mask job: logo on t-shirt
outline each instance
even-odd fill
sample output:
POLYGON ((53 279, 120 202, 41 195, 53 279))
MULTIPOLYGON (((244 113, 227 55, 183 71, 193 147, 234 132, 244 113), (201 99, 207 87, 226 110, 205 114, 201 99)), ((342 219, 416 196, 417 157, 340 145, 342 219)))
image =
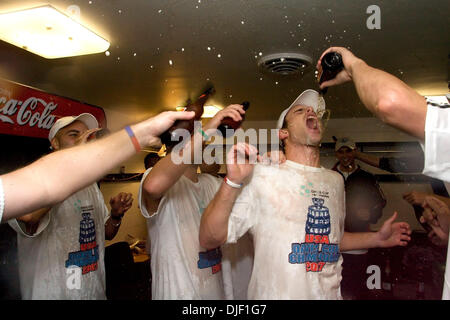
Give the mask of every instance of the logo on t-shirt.
POLYGON ((305 242, 301 243, 292 243, 292 251, 288 257, 289 263, 294 264, 305 264, 307 272, 321 272, 327 262, 332 263, 337 262, 340 255, 338 245, 330 243, 329 239, 329 235, 331 231, 331 227, 329 209, 324 204, 325 199, 319 198, 312 198, 313 204, 308 207, 308 214, 305 229, 306 233, 305 238, 305 242))
POLYGON ((99 254, 99 250, 98 246, 96 242, 96 234, 95 221, 91 218, 91 214, 93 211, 93 205, 81 207, 82 215, 82 219, 80 223, 80 231, 79 235, 80 251, 73 252, 69 253, 68 259, 65 263, 66 268, 77 266, 82 268, 82 274, 86 274, 93 271, 97 270, 98 266, 99 254))
POLYGON ((222 254, 220 248, 216 248, 216 249, 209 250, 205 252, 199 252, 198 268, 201 269, 212 268, 212 274, 214 274, 220 271, 221 271, 221 262, 222 254))

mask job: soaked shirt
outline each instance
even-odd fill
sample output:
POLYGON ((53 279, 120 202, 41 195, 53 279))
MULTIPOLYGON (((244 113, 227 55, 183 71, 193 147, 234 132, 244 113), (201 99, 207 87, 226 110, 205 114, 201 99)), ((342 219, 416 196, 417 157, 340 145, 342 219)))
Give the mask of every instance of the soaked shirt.
POLYGON ((74 194, 62 202, 56 205, 41 219, 37 231, 31 235, 25 231, 25 225, 17 220, 7 221, 18 234, 18 247, 19 271, 22 299, 27 300, 102 300, 106 299, 106 289, 104 259, 105 223, 109 217, 109 213, 105 205, 103 197, 96 184, 92 185, 74 194))
POLYGON ((344 233, 345 207, 343 179, 338 173, 327 169, 305 166, 291 161, 287 161, 278 167, 256 164, 250 182, 245 185, 235 203, 228 222, 228 243, 234 243, 248 231, 252 235, 255 249, 254 265, 248 292, 249 299, 341 299, 340 289, 342 257, 339 252, 339 244, 344 233))
MULTIPOLYGON (((425 128, 425 143, 423 147, 425 155, 425 164, 423 172, 425 175, 442 180, 448 184, 450 181, 450 109, 448 105, 438 107, 428 102, 428 105, 425 128)), ((449 241, 445 275, 444 279, 443 296, 443 300, 450 300, 450 239, 449 241)))
POLYGON ((142 195, 142 188, 143 182, 151 169, 148 169, 143 176, 139 192, 139 203, 142 215, 147 218, 148 229, 151 245, 152 299, 161 300, 175 299, 186 300, 211 299, 216 300, 225 298, 221 267, 222 253, 220 248, 208 251, 199 245, 199 230, 201 215, 209 202, 214 196, 220 184, 220 180, 208 174, 199 175, 197 184, 183 176, 166 192, 159 204, 157 211, 153 213, 147 211, 142 195))

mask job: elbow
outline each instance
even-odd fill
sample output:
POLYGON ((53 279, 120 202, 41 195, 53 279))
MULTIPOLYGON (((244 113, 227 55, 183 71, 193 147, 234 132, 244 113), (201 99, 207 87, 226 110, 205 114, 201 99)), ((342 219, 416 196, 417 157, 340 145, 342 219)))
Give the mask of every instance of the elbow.
POLYGON ((379 98, 377 102, 375 111, 380 120, 388 124, 395 124, 399 117, 404 117, 404 115, 401 106, 402 102, 406 101, 402 96, 402 95, 398 90, 390 89, 383 93, 383 95, 379 98))
POLYGON ((222 245, 225 241, 212 237, 202 236, 202 234, 200 234, 199 239, 199 243, 201 247, 206 249, 209 250, 214 249, 222 245))
POLYGON ((199 243, 201 247, 207 249, 207 250, 214 249, 222 245, 226 240, 226 235, 219 235, 219 234, 208 231, 204 223, 201 223, 199 235, 199 243))
POLYGON ((157 180, 158 179, 149 179, 147 178, 144 183, 143 187, 144 193, 145 191, 146 196, 153 200, 158 200, 162 198, 163 196, 163 192, 161 191, 160 184, 157 180))

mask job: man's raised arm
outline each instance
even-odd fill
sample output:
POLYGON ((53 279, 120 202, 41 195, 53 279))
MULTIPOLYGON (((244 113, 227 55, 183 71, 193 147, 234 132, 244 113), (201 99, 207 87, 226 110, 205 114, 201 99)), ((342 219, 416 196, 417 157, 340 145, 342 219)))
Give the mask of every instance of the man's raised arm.
POLYGON ((257 149, 247 144, 238 143, 237 145, 233 146, 227 155, 227 176, 213 199, 203 213, 201 220, 199 238, 200 245, 207 249, 216 248, 226 242, 228 234, 228 220, 233 208, 235 202, 240 193, 240 189, 253 170, 255 161, 251 159, 257 159, 257 149))
POLYGON ((324 55, 329 52, 336 52, 342 55, 344 65, 344 69, 333 79, 323 82, 320 87, 322 88, 338 85, 346 82, 353 81, 359 97, 368 110, 374 114, 384 122, 424 141, 425 122, 427 110, 427 104, 425 98, 408 86, 401 80, 386 72, 369 66, 363 60, 358 58, 345 48, 339 47, 331 47, 324 52, 318 62, 317 69, 321 70, 321 60, 324 55))
POLYGON ((178 119, 190 119, 194 116, 194 112, 164 112, 156 116, 131 126, 131 130, 134 134, 134 145, 127 130, 121 130, 109 136, 94 142, 59 151, 48 155, 25 167, 10 173, 0 176, 4 191, 4 204, 3 221, 18 217, 44 207, 49 207, 61 201, 77 191, 91 184, 101 178, 111 170, 136 153, 136 142, 140 147, 144 147, 160 143, 159 136, 170 127, 178 119))
MULTIPOLYGON (((178 180, 188 168, 193 166, 197 167, 198 164, 194 164, 194 153, 203 151, 203 134, 195 131, 190 140, 185 145, 182 150, 177 151, 175 146, 173 151, 166 157, 158 162, 151 171, 146 178, 143 185, 144 196, 147 202, 158 202, 163 196, 178 180), (190 154, 187 158, 182 156, 186 153, 190 154), (174 161, 176 156, 178 161, 174 161)), ((229 117, 236 121, 242 121, 242 115, 246 113, 241 105, 231 105, 226 108, 218 112, 202 129, 207 133, 216 130, 224 118, 229 117)), ((152 206, 158 206, 154 204, 152 206)))

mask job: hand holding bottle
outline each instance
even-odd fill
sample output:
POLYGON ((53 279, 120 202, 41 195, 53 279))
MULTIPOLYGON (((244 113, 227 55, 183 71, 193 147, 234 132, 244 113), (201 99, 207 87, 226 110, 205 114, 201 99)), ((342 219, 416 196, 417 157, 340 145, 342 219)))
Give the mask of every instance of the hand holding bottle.
POLYGON ((192 111, 195 113, 194 117, 189 120, 180 120, 175 122, 172 127, 171 127, 160 136, 162 142, 168 147, 173 146, 178 143, 182 134, 181 132, 177 132, 177 129, 183 129, 188 130, 191 134, 194 129, 194 121, 200 121, 202 115, 204 111, 204 106, 209 97, 215 93, 214 87, 210 87, 202 93, 194 102, 189 102, 185 108, 185 111, 192 111))
POLYGON ((204 131, 219 128, 223 124, 224 120, 228 119, 234 122, 239 124, 243 121, 245 113, 244 106, 237 104, 232 104, 218 112, 216 114, 204 127, 204 131))
POLYGON ((319 72, 319 74, 323 72, 322 64, 322 60, 327 53, 333 52, 338 53, 342 57, 343 67, 341 71, 337 73, 335 77, 331 79, 327 79, 320 83, 320 89, 322 90, 326 88, 348 82, 352 80, 352 69, 353 65, 360 62, 364 62, 360 59, 355 56, 352 52, 345 48, 341 47, 331 47, 323 52, 316 66, 316 67, 319 72))

